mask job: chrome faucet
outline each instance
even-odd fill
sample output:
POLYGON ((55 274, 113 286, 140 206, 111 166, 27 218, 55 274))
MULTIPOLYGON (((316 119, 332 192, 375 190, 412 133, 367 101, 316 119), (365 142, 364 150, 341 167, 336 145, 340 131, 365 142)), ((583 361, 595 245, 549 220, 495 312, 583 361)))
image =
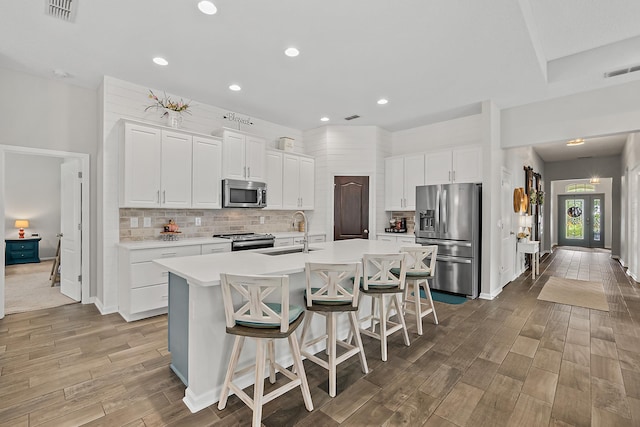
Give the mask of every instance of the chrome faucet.
POLYGON ((296 216, 301 215, 303 219, 305 225, 304 232, 303 249, 303 253, 307 253, 309 252, 309 248, 308 241, 309 243, 308 234, 309 224, 306 215, 303 211, 296 211, 293 215, 294 223, 295 225, 295 220, 296 216))

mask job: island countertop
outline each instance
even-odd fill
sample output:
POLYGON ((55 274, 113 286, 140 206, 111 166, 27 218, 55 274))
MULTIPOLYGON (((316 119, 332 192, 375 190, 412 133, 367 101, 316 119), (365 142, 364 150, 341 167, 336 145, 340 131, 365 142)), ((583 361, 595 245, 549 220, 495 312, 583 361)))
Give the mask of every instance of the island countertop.
POLYGON ((374 240, 355 239, 311 244, 309 253, 297 253, 278 255, 269 255, 265 252, 281 251, 288 248, 296 248, 301 246, 284 247, 246 251, 242 251, 154 260, 158 264, 164 267, 169 271, 187 280, 190 285, 207 286, 218 286, 220 282, 220 273, 256 275, 287 274, 303 272, 306 262, 325 262, 329 263, 352 262, 360 261, 364 253, 397 253, 400 247, 397 243, 374 240))

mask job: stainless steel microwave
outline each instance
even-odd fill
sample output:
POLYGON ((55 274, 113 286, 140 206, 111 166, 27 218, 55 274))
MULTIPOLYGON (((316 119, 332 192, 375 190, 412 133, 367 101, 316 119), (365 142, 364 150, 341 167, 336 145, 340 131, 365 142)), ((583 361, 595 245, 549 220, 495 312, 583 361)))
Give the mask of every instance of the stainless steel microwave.
POLYGON ((266 207, 267 201, 267 184, 262 182, 225 179, 222 183, 223 207, 228 208, 262 208, 266 207))

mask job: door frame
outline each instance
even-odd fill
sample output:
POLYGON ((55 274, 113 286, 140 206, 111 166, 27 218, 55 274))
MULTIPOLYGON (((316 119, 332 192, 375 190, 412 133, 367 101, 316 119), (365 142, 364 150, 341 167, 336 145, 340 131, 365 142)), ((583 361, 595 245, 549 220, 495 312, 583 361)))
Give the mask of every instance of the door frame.
POLYGON ((369 179, 369 240, 374 240, 372 236, 376 235, 375 239, 377 239, 376 210, 373 207, 378 205, 375 197, 376 193, 375 189, 377 185, 374 173, 361 173, 347 172, 343 173, 334 171, 329 174, 328 190, 327 193, 328 204, 326 212, 328 218, 326 222, 328 227, 327 230, 332 230, 330 240, 329 239, 329 233, 327 233, 327 241, 333 241, 334 220, 334 211, 335 207, 334 198, 334 185, 336 176, 367 176, 369 179), (372 227, 376 227, 373 232, 372 231, 372 227))
MULTIPOLYGON (((73 158, 78 160, 82 176, 81 181, 82 187, 81 194, 82 218, 81 242, 82 246, 81 257, 82 267, 81 294, 81 304, 87 304, 93 302, 90 293, 90 179, 90 159, 89 154, 18 146, 0 145, 0 164, 2 172, 0 172, 0 235, 5 235, 4 217, 5 213, 5 187, 7 179, 5 175, 6 167, 5 168, 6 154, 10 153, 15 154, 46 156, 67 159, 73 158)), ((5 267, 3 262, 0 266, 0 319, 5 316, 5 267)), ((0 254, 4 259, 5 245, 1 245, 0 254)))
MULTIPOLYGON (((556 215, 557 219, 557 235, 558 245, 563 246, 572 246, 592 248, 604 248, 605 235, 606 231, 604 224, 608 214, 605 207, 605 193, 603 192, 594 193, 588 192, 581 193, 557 194, 557 201, 556 215), (601 205, 602 212, 601 225, 601 242, 602 246, 592 246, 593 229, 590 225, 588 232, 588 237, 585 236, 586 246, 578 245, 567 245, 564 237, 562 238, 563 242, 561 244, 561 223, 565 225, 564 217, 565 213, 563 203, 561 203, 561 198, 574 198, 576 199, 585 198, 585 207, 584 218, 586 218, 587 210, 589 214, 590 224, 593 217, 593 213, 591 210, 591 202, 594 197, 600 198, 602 202, 601 205)), ((565 226, 563 225, 562 230, 566 231, 565 226)))

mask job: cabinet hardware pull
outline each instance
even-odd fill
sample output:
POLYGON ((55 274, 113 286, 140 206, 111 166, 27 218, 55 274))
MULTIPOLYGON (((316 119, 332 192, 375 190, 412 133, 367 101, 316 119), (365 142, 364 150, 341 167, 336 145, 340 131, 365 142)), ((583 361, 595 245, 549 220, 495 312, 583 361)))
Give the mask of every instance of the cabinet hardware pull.
POLYGON ((247 166, 243 167, 243 174, 246 179, 247 177, 247 167, 245 167, 247 166))
POLYGON ((157 193, 157 203, 160 203, 160 190, 158 190, 157 193))
POLYGON ((166 190, 163 190, 163 203, 166 203, 166 190))
POLYGON ((448 174, 448 180, 451 181, 451 171, 449 171, 448 174))
POLYGON ((251 176, 250 167, 247 167, 247 178, 250 178, 251 176))
POLYGON ((453 181, 454 183, 456 179, 455 176, 455 171, 453 171, 453 181))
POLYGON ((168 256, 175 256, 176 254, 176 252, 173 252, 169 253, 162 253, 162 255, 163 257, 168 256))

